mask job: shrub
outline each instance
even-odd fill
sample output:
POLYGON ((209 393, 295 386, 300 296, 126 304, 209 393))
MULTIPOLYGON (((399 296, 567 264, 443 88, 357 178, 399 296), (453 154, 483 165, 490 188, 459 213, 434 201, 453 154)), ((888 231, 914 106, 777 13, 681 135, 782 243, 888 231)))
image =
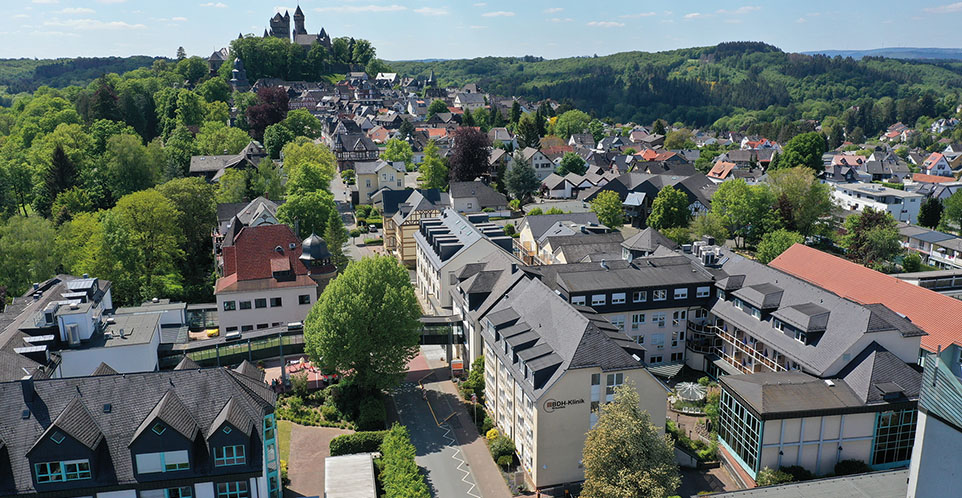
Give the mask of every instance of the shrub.
POLYGON ((549 215, 564 214, 564 211, 559 208, 555 207, 553 207, 544 212, 544 214, 549 215))
POLYGON ((386 417, 386 410, 383 402, 378 396, 373 396, 366 399, 361 403, 358 416, 356 422, 359 430, 365 431, 374 430, 380 430, 385 427, 386 417))
POLYGON ((486 213, 490 213, 495 211, 494 208, 488 207, 482 209, 482 212, 486 213))
POLYGON ((698 379, 698 384, 702 386, 707 387, 711 382, 710 378, 707 376, 703 376, 698 379))
POLYGON ((542 215, 543 213, 542 209, 540 207, 536 207, 528 212, 527 215, 529 216, 533 216, 542 215))
POLYGON ((383 243, 383 239, 381 238, 365 238, 363 242, 364 242, 365 245, 379 245, 383 243))
POLYGON ((518 211, 521 209, 521 205, 520 200, 516 199, 512 199, 514 200, 509 201, 509 205, 510 209, 514 211, 518 211))
POLYGON ((504 455, 496 458, 496 463, 504 469, 507 470, 513 465, 514 459, 513 455, 504 455))
POLYGON ((325 420, 330 421, 338 421, 341 417, 336 407, 329 405, 324 405, 320 408, 321 414, 325 420))
POLYGON ((333 406, 349 420, 356 420, 358 416, 360 406, 362 402, 372 394, 362 389, 350 380, 346 380, 333 384, 325 389, 325 396, 328 404, 333 406))
POLYGON ((485 437, 488 442, 492 441, 498 437, 499 436, 499 432, 496 428, 492 428, 485 433, 485 437))
POLYGON ((402 426, 395 423, 385 436, 380 448, 382 455, 379 479, 383 486, 386 497, 403 496, 407 498, 429 498, 430 494, 426 483, 415 461, 416 452, 406 429, 402 426))
POLYGON ((495 439, 490 442, 490 449, 497 462, 502 457, 507 456, 513 458, 515 451, 515 445, 513 440, 506 436, 502 435, 498 435, 495 439))
POLYGON ((288 476, 288 465, 286 460, 280 460, 280 473, 282 484, 286 486, 291 482, 288 476))
POLYGON ((786 472, 779 470, 774 470, 766 467, 759 471, 756 478, 756 484, 759 486, 767 486, 789 482, 793 480, 792 475, 786 472))
POLYGON ((508 223, 504 226, 503 230, 506 236, 512 236, 517 232, 513 223, 508 223))
POLYGON ((323 390, 319 390, 309 394, 306 398, 306 404, 313 407, 317 407, 323 405, 325 401, 325 395, 323 390))
POLYGON ((837 463, 834 469, 835 475, 847 475, 863 473, 872 471, 871 469, 864 461, 853 459, 844 460, 837 463))
POLYGON ((791 475, 794 481, 802 481, 814 479, 815 475, 811 472, 804 468, 800 466, 794 465, 796 466, 780 467, 779 471, 785 472, 791 475))
POLYGON ((387 431, 365 431, 342 435, 337 436, 330 441, 330 450, 331 456, 337 456, 350 454, 376 452, 380 448, 387 431))
POLYGON ((292 390, 294 394, 301 398, 304 398, 308 396, 308 377, 306 372, 295 374, 290 376, 292 386, 292 390))

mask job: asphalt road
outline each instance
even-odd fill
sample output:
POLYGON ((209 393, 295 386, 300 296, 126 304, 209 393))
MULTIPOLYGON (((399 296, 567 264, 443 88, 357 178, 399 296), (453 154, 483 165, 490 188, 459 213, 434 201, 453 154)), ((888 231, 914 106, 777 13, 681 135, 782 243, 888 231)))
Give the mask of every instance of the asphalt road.
POLYGON ((431 403, 435 410, 433 414, 416 383, 408 382, 403 384, 392 395, 398 411, 400 420, 407 428, 417 452, 416 459, 417 464, 426 471, 426 479, 434 497, 461 497, 480 498, 473 476, 461 453, 449 423, 456 423, 456 416, 451 422, 438 426, 434 419, 442 420, 453 412, 448 402, 426 384, 431 403))

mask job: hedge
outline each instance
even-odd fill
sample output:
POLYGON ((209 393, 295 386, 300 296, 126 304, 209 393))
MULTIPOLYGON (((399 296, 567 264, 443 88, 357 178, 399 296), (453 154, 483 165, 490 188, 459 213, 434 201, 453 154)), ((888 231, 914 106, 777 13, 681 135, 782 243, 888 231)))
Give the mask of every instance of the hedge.
POLYGON ((380 479, 387 497, 430 498, 430 493, 427 485, 415 461, 416 450, 412 443, 405 427, 395 423, 385 436, 380 449, 382 454, 380 479))
POLYGON ((330 441, 330 452, 331 456, 337 456, 360 453, 368 453, 380 451, 379 450, 384 438, 388 431, 365 431, 342 435, 337 436, 330 441))

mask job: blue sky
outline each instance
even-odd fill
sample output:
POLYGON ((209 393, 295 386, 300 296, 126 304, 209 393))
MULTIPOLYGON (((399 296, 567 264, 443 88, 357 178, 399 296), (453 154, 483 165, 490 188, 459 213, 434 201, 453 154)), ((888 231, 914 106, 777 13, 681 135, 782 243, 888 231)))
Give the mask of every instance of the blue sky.
MULTIPOLYGON (((306 13, 308 31, 317 33, 323 25, 332 36, 353 36, 371 40, 383 59, 459 58, 492 55, 537 55, 551 58, 580 55, 606 54, 630 50, 654 51, 708 45, 731 40, 762 40, 788 51, 831 49, 862 49, 897 46, 958 47, 957 27, 962 19, 962 1, 941 0, 805 1, 773 0, 744 3, 708 1, 653 2, 647 1, 603 1, 399 0, 305 0, 299 4, 306 13)), ((184 46, 189 54, 206 56, 243 32, 261 34, 274 10, 293 10, 297 3, 241 0, 0 0, 7 22, 0 24, 0 58, 153 55, 173 56, 178 46, 184 46)))

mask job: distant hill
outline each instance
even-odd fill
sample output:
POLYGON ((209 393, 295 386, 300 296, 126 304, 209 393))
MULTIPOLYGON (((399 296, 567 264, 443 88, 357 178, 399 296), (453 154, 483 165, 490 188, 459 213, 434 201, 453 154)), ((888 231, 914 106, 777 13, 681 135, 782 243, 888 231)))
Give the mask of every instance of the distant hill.
POLYGON ((784 52, 776 47, 760 42, 729 42, 709 47, 699 47, 659 52, 625 52, 599 57, 576 57, 547 60, 535 57, 489 57, 431 62, 398 61, 389 63, 394 70, 406 76, 425 77, 433 70, 441 85, 462 85, 469 82, 478 83, 484 90, 497 95, 523 97, 533 101, 550 98, 590 113, 599 118, 649 123, 658 118, 699 126, 710 125, 727 115, 754 113, 746 122, 772 121, 781 115, 795 119, 841 113, 859 99, 899 98, 928 91, 943 94, 962 86, 962 62, 889 59, 841 59, 784 52))
POLYGON ((163 58, 147 56, 124 57, 65 58, 61 59, 0 59, 0 87, 5 87, 8 94, 14 94, 22 92, 31 92, 43 85, 60 88, 72 85, 86 85, 103 74, 112 73, 122 74, 128 71, 143 67, 150 67, 154 61, 163 58))
POLYGON ((962 60, 962 49, 956 48, 925 48, 903 47, 891 47, 866 50, 826 50, 802 52, 807 55, 813 55, 820 54, 832 57, 839 56, 860 59, 864 57, 882 57, 898 59, 933 60, 962 60))

